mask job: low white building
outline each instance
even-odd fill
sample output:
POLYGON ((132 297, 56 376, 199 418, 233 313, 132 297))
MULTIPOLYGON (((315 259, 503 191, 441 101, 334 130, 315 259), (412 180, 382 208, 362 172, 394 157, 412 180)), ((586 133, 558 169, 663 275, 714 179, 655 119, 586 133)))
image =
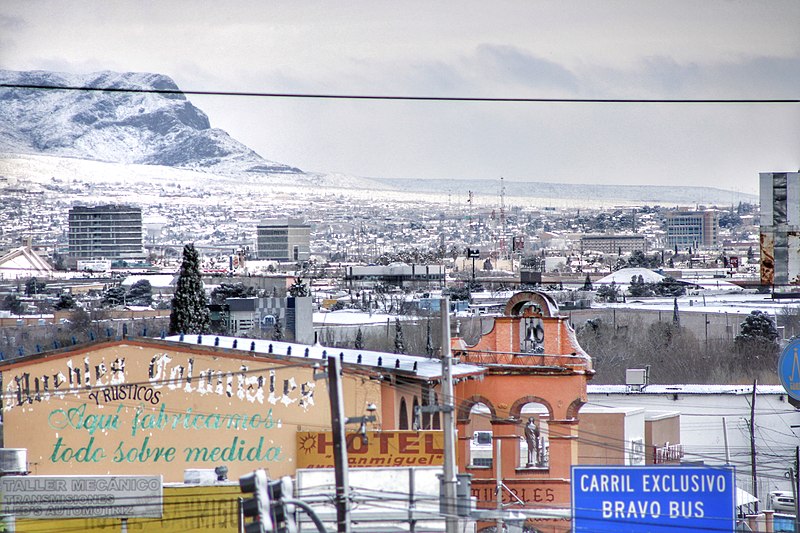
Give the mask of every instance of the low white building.
MULTIPOLYGON (((753 385, 645 385, 640 392, 626 385, 591 385, 587 385, 588 407, 610 407, 643 408, 648 411, 676 411, 680 413, 680 439, 683 449, 683 462, 700 462, 710 465, 722 465, 727 462, 735 467, 738 487, 755 494, 751 472, 751 408, 753 397, 753 385)), ((766 495, 772 490, 791 490, 790 482, 785 476, 794 459, 796 447, 800 441, 800 411, 789 403, 786 391, 779 385, 758 385, 756 389, 753 430, 759 495, 762 502, 766 502, 766 495)))

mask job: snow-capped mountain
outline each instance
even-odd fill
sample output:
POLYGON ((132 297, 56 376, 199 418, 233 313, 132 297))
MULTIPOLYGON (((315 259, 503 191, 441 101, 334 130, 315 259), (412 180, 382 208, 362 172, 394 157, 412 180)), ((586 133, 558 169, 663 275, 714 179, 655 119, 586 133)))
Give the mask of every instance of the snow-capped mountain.
MULTIPOLYGON (((0 87, 0 178, 37 181, 58 175, 116 181, 120 176, 183 179, 204 183, 226 178, 258 185, 322 187, 354 191, 380 191, 449 197, 453 191, 468 191, 496 200, 500 185, 498 180, 364 178, 345 174, 305 172, 295 167, 265 159, 218 128, 212 128, 208 116, 185 97, 172 79, 162 74, 102 72, 82 75, 39 71, 0 71, 0 85, 155 90, 170 91, 165 93, 0 87)), ((755 196, 709 187, 590 185, 505 181, 506 192, 511 196, 540 199, 544 202, 567 200, 588 205, 595 203, 658 203, 728 205, 741 201, 757 201, 755 196)))
MULTIPOLYGON (((15 88, 2 88, 0 92, 0 153, 45 155, 130 164, 157 165, 205 171, 213 174, 228 175, 245 173, 260 174, 303 174, 299 168, 265 159, 220 129, 211 127, 208 117, 181 94, 173 94, 15 88)), ((24 72, 0 70, 0 84, 132 89, 180 91, 172 78, 159 74, 102 72, 82 75, 37 71, 24 72)))

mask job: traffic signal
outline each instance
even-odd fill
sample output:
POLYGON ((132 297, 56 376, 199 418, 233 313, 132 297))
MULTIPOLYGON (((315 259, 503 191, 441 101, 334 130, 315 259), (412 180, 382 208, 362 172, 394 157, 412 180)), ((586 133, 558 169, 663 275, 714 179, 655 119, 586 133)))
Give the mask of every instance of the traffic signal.
POLYGON ((246 518, 254 518, 254 522, 246 524, 244 529, 245 533, 270 533, 274 532, 273 523, 271 515, 271 509, 268 485, 269 480, 265 470, 260 469, 241 477, 239 480, 240 488, 243 493, 253 494, 253 497, 245 499, 242 504, 242 512, 246 518))
POLYGON ((274 525, 276 533, 295 533, 297 530, 293 514, 293 506, 290 502, 293 496, 293 485, 291 477, 284 476, 278 480, 268 481, 268 494, 270 499, 271 509, 271 518, 274 525))

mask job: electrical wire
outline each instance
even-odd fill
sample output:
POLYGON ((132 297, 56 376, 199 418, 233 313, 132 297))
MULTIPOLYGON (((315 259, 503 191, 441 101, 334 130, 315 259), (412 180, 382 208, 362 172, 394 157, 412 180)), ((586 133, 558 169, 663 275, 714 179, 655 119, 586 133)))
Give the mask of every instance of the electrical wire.
POLYGON ((260 92, 200 90, 160 89, 55 85, 2 83, 0 88, 36 90, 58 90, 88 92, 116 93, 151 94, 172 96, 181 95, 274 98, 308 99, 319 100, 356 100, 458 102, 519 103, 585 103, 608 104, 795 104, 800 103, 800 99, 743 99, 739 98, 725 99, 709 98, 687 99, 606 98, 548 98, 526 97, 479 97, 388 95, 306 93, 282 92, 260 92))

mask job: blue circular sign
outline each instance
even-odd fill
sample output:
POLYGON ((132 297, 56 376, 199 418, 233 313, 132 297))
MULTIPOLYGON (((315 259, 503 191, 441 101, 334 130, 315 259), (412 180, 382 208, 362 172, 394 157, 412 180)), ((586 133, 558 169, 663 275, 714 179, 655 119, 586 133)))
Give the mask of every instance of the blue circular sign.
POLYGON ((778 366, 778 374, 782 384, 789 396, 800 402, 800 339, 795 339, 786 346, 779 357, 778 366))

